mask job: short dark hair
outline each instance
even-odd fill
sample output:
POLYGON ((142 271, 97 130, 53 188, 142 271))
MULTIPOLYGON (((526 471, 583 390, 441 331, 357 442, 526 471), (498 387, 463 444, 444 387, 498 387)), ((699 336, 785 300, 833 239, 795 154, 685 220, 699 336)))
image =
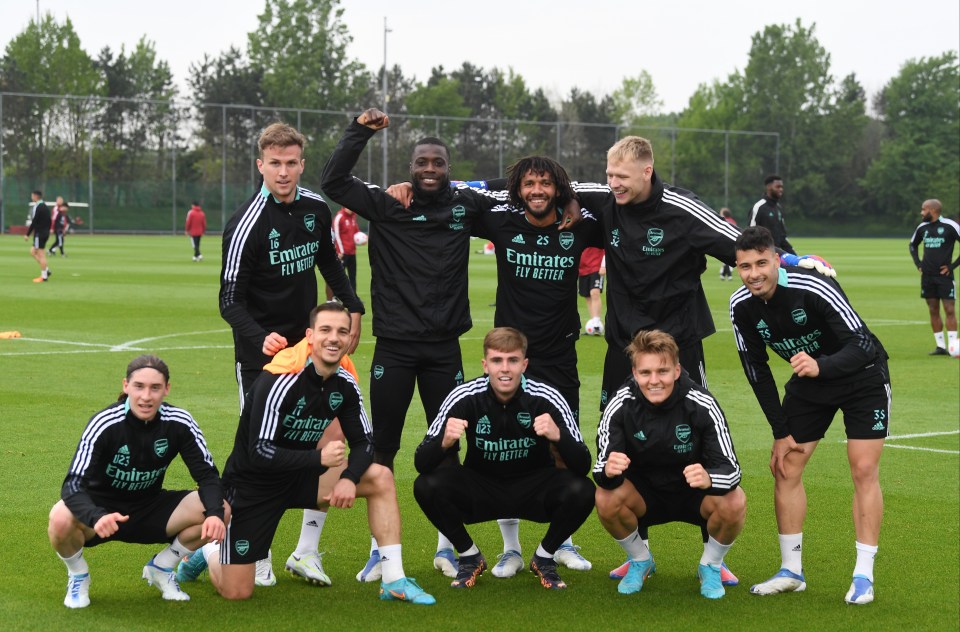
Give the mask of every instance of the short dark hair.
POLYGON ((772 234, 767 228, 760 226, 753 226, 744 229, 735 242, 735 251, 742 251, 755 250, 759 252, 768 250, 774 253, 775 249, 774 240, 772 234))
POLYGON ((38 189, 32 191, 32 194, 39 196, 37 197, 42 197, 42 191, 38 189))
POLYGON ((419 146, 424 145, 434 145, 443 147, 447 155, 448 160, 450 159, 451 153, 448 146, 440 139, 436 137, 432 137, 428 136, 420 139, 414 144, 414 149, 419 146))
POLYGON ((539 175, 548 174, 553 180, 557 189, 557 206, 562 209, 567 203, 575 197, 569 177, 565 169, 557 162, 549 157, 541 156, 528 156, 518 160, 507 168, 507 188, 511 201, 515 206, 522 207, 523 201, 520 196, 520 186, 522 178, 531 171, 539 175))
POLYGON ((349 311, 339 300, 331 300, 318 305, 312 309, 309 315, 309 326, 312 328, 315 324, 317 315, 322 312, 333 312, 346 313, 349 317, 349 311))
POLYGON ((258 147, 261 160, 265 149, 272 147, 276 147, 280 149, 296 145, 300 148, 302 158, 302 153, 306 145, 306 139, 300 132, 288 124, 276 122, 264 129, 258 139, 258 147))
POLYGON ((764 181, 764 185, 768 185, 776 181, 782 180, 781 176, 775 174, 771 174, 766 177, 764 181))

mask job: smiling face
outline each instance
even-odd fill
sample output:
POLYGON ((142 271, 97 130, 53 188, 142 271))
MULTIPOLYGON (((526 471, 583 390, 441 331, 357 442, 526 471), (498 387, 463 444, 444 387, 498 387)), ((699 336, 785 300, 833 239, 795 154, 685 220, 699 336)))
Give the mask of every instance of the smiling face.
POLYGON ((784 186, 782 180, 775 180, 766 185, 766 193, 769 198, 773 200, 780 200, 784 193, 784 186))
POLYGON ((297 185, 304 168, 304 161, 302 157, 302 148, 296 144, 282 147, 272 145, 263 149, 261 158, 257 160, 257 166, 264 179, 264 184, 273 196, 281 202, 291 202, 295 199, 297 185))
POLYGON ((633 359, 632 374, 644 397, 653 405, 660 405, 672 394, 675 383, 681 373, 681 367, 665 354, 655 353, 636 353, 633 359))
POLYGON ((779 257, 773 249, 752 250, 736 250, 736 266, 741 279, 752 295, 767 301, 771 299, 776 289, 779 278, 779 257))
POLYGON ((434 193, 449 186, 449 156, 447 150, 442 145, 422 144, 415 147, 411 158, 410 169, 411 181, 415 189, 428 193, 434 193))
POLYGON ((506 402, 510 400, 520 387, 522 375, 526 369, 528 362, 523 352, 519 349, 508 351, 503 351, 492 349, 487 349, 482 363, 484 371, 489 377, 491 387, 499 401, 506 402))
POLYGON ((145 367, 132 372, 129 377, 123 380, 123 391, 128 397, 128 402, 131 411, 135 417, 143 421, 150 421, 155 417, 164 398, 169 394, 170 384, 161 372, 153 368, 145 367))
POLYGON ((608 159, 606 172, 608 185, 614 194, 616 203, 620 205, 634 204, 644 201, 649 198, 651 191, 651 182, 653 171, 653 162, 635 160, 630 158, 618 159, 608 159))
POLYGON ((542 226, 551 223, 555 220, 557 198, 558 198, 557 186, 550 174, 546 172, 538 173, 530 169, 522 177, 519 184, 519 196, 523 202, 528 219, 532 224, 542 226))
POLYGON ((319 372, 328 373, 336 369, 349 346, 351 321, 350 316, 344 311, 321 311, 316 314, 313 326, 306 330, 306 338, 311 346, 311 359, 319 372))

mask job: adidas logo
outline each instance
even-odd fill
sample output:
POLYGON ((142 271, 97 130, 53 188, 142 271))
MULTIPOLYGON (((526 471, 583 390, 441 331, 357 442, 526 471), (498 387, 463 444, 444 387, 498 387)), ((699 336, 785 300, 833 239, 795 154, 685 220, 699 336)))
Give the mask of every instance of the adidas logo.
POLYGON ((790 550, 793 552, 801 552, 802 550, 801 545, 799 544, 797 545, 790 550))
POLYGON ((647 439, 643 431, 642 430, 634 434, 634 437, 638 440, 642 441, 646 441, 647 439))
POLYGON ((413 217, 411 221, 415 221, 426 222, 427 220, 426 216, 422 214, 421 215, 414 217, 413 217))
POLYGON ((318 525, 316 521, 314 520, 310 520, 306 525, 306 526, 311 527, 317 527, 318 525))
POLYGON ((767 329, 769 328, 765 321, 761 319, 756 326, 757 329, 767 329))
POLYGON ((268 236, 271 239, 275 239, 280 237, 280 233, 275 229, 272 229, 268 236))
POLYGON ((885 427, 881 421, 878 421, 872 428, 872 430, 876 431, 880 431, 885 429, 885 427))
POLYGON ((127 455, 131 454, 130 453, 128 446, 125 444, 118 450, 118 454, 127 455))
POLYGON ((525 240, 521 234, 517 234, 511 241, 514 243, 521 244, 525 244, 525 240))

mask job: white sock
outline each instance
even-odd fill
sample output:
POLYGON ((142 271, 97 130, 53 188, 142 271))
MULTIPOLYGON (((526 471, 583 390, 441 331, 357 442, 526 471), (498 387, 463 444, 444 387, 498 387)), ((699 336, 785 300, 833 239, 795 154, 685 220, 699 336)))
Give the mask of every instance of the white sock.
POLYGON ((566 539, 561 545, 561 547, 565 547, 572 548, 575 546, 572 541, 572 536, 566 539))
POLYGON ((83 556, 83 547, 78 552, 71 556, 66 558, 63 557, 58 554, 58 556, 65 564, 68 570, 68 573, 72 575, 81 575, 89 572, 88 564, 83 556))
POLYGON ((947 334, 948 342, 951 346, 957 343, 958 337, 958 331, 948 331, 947 334))
POLYGON ((480 553, 479 549, 474 542, 466 551, 458 552, 458 553, 461 558, 465 556, 471 556, 476 555, 480 553))
POLYGON ((506 552, 511 550, 521 552, 521 546, 519 540, 519 519, 499 519, 497 520, 503 539, 503 551, 506 552))
POLYGON ((639 537, 637 530, 636 530, 623 539, 616 539, 617 543, 623 548, 629 560, 634 561, 645 561, 650 559, 651 555, 645 540, 639 537))
POLYGON ((175 567, 183 557, 192 552, 180 542, 177 536, 172 543, 155 556, 153 562, 155 566, 164 569, 171 569, 175 567))
POLYGON ((716 540, 713 536, 709 536, 708 540, 704 544, 704 551, 699 564, 717 566, 722 564, 725 555, 731 547, 733 543, 727 544, 723 544, 716 540))
POLYGON ((856 546, 857 554, 856 563, 853 574, 863 576, 873 582, 874 578, 873 574, 874 560, 878 550, 878 546, 867 545, 856 541, 856 546))
POLYGON ((318 551, 319 541, 323 528, 327 513, 323 511, 308 509, 304 509, 300 534, 298 544, 294 552, 297 557, 318 551))
POLYGON ((934 335, 937 347, 942 348, 946 348, 946 345, 943 331, 935 332, 934 335))
POLYGON ((782 560, 781 567, 790 571, 796 574, 802 574, 802 532, 795 534, 779 534, 779 540, 782 560))
POLYGON ((379 549, 377 541, 375 537, 371 536, 370 554, 372 555, 373 553, 379 549))
POLYGON ((438 535, 437 552, 446 549, 454 550, 454 546, 450 540, 443 534, 438 531, 438 535))
POLYGON ((545 550, 541 542, 538 546, 535 555, 543 558, 552 559, 555 552, 549 552, 545 550))
POLYGON ((204 545, 200 550, 209 567, 212 558, 219 560, 220 547, 220 543, 216 542, 211 542, 204 545))
POLYGON ((379 547, 380 556, 382 567, 382 583, 390 583, 396 581, 405 577, 402 564, 401 544, 396 544, 379 547))

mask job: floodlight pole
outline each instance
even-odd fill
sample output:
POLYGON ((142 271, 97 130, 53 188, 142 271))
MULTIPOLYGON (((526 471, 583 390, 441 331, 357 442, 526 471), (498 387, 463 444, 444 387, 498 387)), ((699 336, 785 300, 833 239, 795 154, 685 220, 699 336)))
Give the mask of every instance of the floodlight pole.
MULTIPOLYGON (((390 30, 387 26, 387 18, 385 15, 384 20, 384 42, 383 46, 384 54, 382 84, 382 109, 385 115, 388 113, 388 77, 387 54, 387 36, 390 30)), ((383 181, 384 190, 388 187, 388 131, 384 130, 382 140, 383 181)))

